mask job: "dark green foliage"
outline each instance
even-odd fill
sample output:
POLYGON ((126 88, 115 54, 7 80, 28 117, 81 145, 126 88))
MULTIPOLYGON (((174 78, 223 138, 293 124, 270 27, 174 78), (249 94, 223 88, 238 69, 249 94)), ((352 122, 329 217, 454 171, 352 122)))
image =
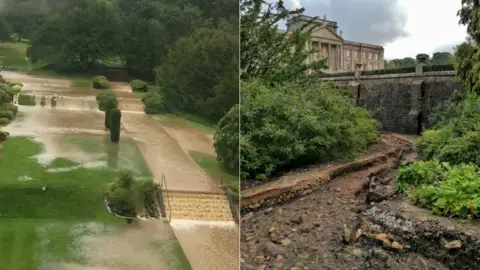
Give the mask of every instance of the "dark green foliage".
POLYGON ((464 83, 466 89, 472 89, 476 82, 474 78, 472 71, 474 64, 474 57, 476 56, 478 48, 469 42, 464 42, 457 46, 455 52, 453 61, 456 72, 457 77, 460 81, 464 83))
POLYGON ((416 59, 418 63, 427 64, 428 64, 430 60, 430 56, 428 54, 420 53, 421 54, 417 54, 416 59))
POLYGON ((408 67, 403 67, 393 68, 374 70, 362 71, 361 75, 376 75, 389 74, 408 73, 414 73, 416 68, 414 67, 416 66, 410 66, 408 67))
POLYGON ((111 117, 111 111, 114 109, 107 109, 109 110, 105 110, 105 115, 104 124, 106 129, 110 129, 111 117))
POLYGON ((97 76, 92 79, 92 87, 96 89, 108 89, 109 87, 109 83, 108 79, 104 76, 97 76))
POLYGON ((239 105, 235 105, 219 122, 217 131, 214 137, 214 147, 217 154, 217 159, 222 163, 225 168, 231 171, 238 172, 239 168, 239 142, 240 138, 239 136, 240 124, 239 119, 240 109, 239 105))
POLYGON ((30 40, 31 46, 29 50, 29 56, 33 61, 43 59, 47 60, 56 66, 61 68, 78 69, 86 70, 95 67, 99 60, 103 60, 115 55, 119 41, 118 14, 116 7, 113 1, 101 0, 90 0, 88 1, 75 1, 75 5, 64 9, 58 14, 48 16, 35 33, 30 40))
POLYGON ((453 64, 453 55, 449 52, 434 52, 431 61, 432 66, 433 65, 449 65, 453 64))
POLYGON ((213 121, 217 121, 223 117, 233 105, 238 103, 238 36, 234 33, 229 33, 222 30, 205 28, 200 28, 190 36, 178 40, 168 54, 164 62, 157 70, 156 78, 157 82, 164 92, 165 101, 168 107, 201 116, 213 121))
POLYGON ((158 114, 165 113, 169 111, 165 103, 165 99, 162 93, 160 93, 157 91, 149 91, 142 99, 143 102, 145 106, 145 113, 150 114, 158 114))
POLYGON ((480 43, 480 33, 479 29, 480 21, 480 2, 477 0, 461 0, 462 6, 460 10, 459 10, 457 14, 460 18, 459 23, 467 26, 467 32, 470 38, 472 38, 475 42, 480 43))
POLYGON ((463 103, 465 96, 465 92, 454 91, 453 95, 449 99, 442 102, 433 108, 429 114, 428 121, 429 119, 428 126, 433 127, 437 126, 440 127, 448 123, 449 120, 460 115, 463 107, 463 103))
POLYGON ((148 90, 148 84, 145 82, 144 81, 135 79, 136 80, 132 80, 131 83, 132 91, 137 92, 147 92, 148 90))
POLYGON ((5 111, 0 111, 0 118, 6 118, 10 120, 12 120, 14 117, 14 113, 11 111, 7 110, 5 111))
POLYGON ((453 64, 451 62, 450 64, 446 64, 430 65, 425 65, 423 68, 423 72, 427 72, 444 71, 454 71, 455 69, 453 64))
POLYGON ((418 144, 418 150, 422 159, 427 160, 435 158, 452 164, 471 163, 480 164, 480 127, 478 124, 480 120, 480 99, 476 93, 470 93, 465 97, 463 101, 451 106, 441 120, 430 130, 425 131, 420 142, 418 144))
POLYGON ((96 96, 96 98, 98 105, 99 110, 104 111, 111 109, 117 108, 118 104, 118 100, 116 94, 111 90, 107 90, 105 91, 99 92, 96 96))
POLYGON ((339 72, 337 73, 324 73, 323 72, 322 77, 326 78, 331 77, 353 77, 355 74, 355 72, 339 72))
POLYGON ((10 122, 11 121, 7 118, 0 117, 0 126, 4 126, 9 124, 10 122))
POLYGON ((305 59, 314 51, 305 51, 305 42, 310 39, 313 30, 315 26, 312 22, 307 23, 303 26, 294 32, 287 39, 287 33, 283 33, 278 30, 278 23, 288 20, 304 13, 304 9, 289 10, 284 7, 284 2, 280 1, 274 4, 265 5, 265 2, 260 0, 242 0, 240 8, 241 10, 241 31, 240 35, 241 51, 241 79, 246 80, 253 78, 261 78, 273 83, 293 82, 297 82, 313 80, 315 81, 319 79, 321 74, 321 69, 326 68, 326 61, 324 60, 308 64, 305 63, 305 59), (305 72, 308 70, 312 71, 309 73, 305 72))
POLYGON ((42 96, 41 101, 40 103, 43 108, 46 104, 46 97, 44 96, 42 96))
POLYGON ((2 131, 0 129, 0 142, 4 141, 8 138, 9 134, 8 132, 2 131))
POLYGON ((416 65, 416 60, 410 57, 406 57, 402 59, 384 60, 384 68, 388 69, 391 68, 413 67, 416 65))
POLYGON ((110 206, 111 210, 118 215, 135 218, 139 215, 144 215, 148 217, 159 217, 158 206, 155 199, 155 195, 160 189, 158 185, 154 184, 152 180, 135 180, 131 172, 122 172, 119 177, 115 182, 111 183, 105 187, 105 194, 110 206))
POLYGON ((120 138, 121 117, 121 111, 117 109, 114 109, 110 110, 110 136, 112 142, 114 143, 118 143, 120 138))
MULTIPOLYGON (((326 84, 307 86, 295 84, 273 87, 267 86, 259 80, 242 83, 241 132, 240 140, 241 154, 241 179, 266 179, 288 169, 299 167, 314 163, 330 161, 336 158, 345 157, 353 157, 378 138, 378 123, 370 118, 369 113, 364 109, 356 107, 345 93, 331 84, 326 84)), ((216 141, 217 156, 227 164, 234 161, 234 154, 223 156, 226 150, 219 151, 218 147, 224 146, 228 147, 229 143, 220 141, 236 136, 235 122, 239 122, 233 115, 223 120, 231 123, 223 123, 224 129, 219 130, 216 141)))

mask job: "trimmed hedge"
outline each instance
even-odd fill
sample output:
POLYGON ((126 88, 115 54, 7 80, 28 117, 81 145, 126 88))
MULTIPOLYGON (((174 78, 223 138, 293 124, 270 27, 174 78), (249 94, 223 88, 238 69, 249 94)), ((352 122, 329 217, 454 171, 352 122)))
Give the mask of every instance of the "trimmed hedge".
POLYGON ((6 118, 10 120, 12 120, 14 117, 14 113, 11 111, 7 110, 5 111, 0 111, 0 118, 6 118))
POLYGON ((9 134, 9 133, 4 131, 0 131, 0 142, 4 141, 8 138, 9 134))
POLYGON ((43 108, 46 104, 46 97, 44 96, 42 96, 40 104, 43 108))
POLYGON ((148 84, 145 82, 141 80, 135 79, 136 80, 132 80, 131 83, 132 91, 137 92, 147 92, 148 90, 148 84))
POLYGON ((423 67, 423 72, 427 72, 444 71, 454 71, 455 69, 453 64, 447 64, 445 65, 428 65, 423 67))
POLYGON ((111 140, 114 144, 115 143, 119 142, 120 136, 120 131, 121 115, 121 111, 115 108, 116 109, 111 110, 110 113, 110 134, 111 140))
POLYGON ((10 122, 11 121, 7 118, 0 118, 0 126, 8 125, 10 122))
POLYGON ((109 87, 109 83, 108 79, 104 76, 97 76, 92 79, 92 87, 96 89, 108 89, 109 87))

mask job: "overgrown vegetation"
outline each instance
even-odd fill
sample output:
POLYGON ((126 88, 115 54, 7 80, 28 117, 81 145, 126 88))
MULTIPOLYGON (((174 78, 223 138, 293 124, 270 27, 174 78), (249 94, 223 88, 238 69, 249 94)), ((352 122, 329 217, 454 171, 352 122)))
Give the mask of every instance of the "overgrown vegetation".
POLYGON ((136 79, 134 80, 132 80, 131 83, 132 91, 137 92, 147 92, 148 90, 148 84, 144 81, 136 79))
POLYGON ((105 112, 104 124, 107 129, 110 129, 111 119, 111 111, 117 108, 118 106, 118 100, 116 95, 114 91, 110 90, 106 90, 98 93, 96 97, 97 102, 99 110, 105 112))
POLYGON ((479 23, 480 6, 477 1, 462 0, 462 8, 459 12, 460 22, 467 25, 470 40, 459 45, 455 53, 454 63, 458 79, 466 85, 466 93, 457 93, 449 100, 439 105, 433 112, 430 122, 431 129, 425 131, 417 147, 422 161, 399 168, 397 187, 399 191, 406 193, 417 203, 432 210, 437 214, 465 218, 478 218, 480 211, 480 152, 480 96, 478 95, 480 87, 480 78, 478 74, 480 67, 480 55, 478 51, 479 33, 479 23))
POLYGON ((109 83, 108 79, 104 76, 97 76, 92 79, 92 87, 96 89, 108 89, 109 87, 109 83))
POLYGON ((241 161, 240 171, 242 181, 254 179, 266 180, 288 170, 319 162, 324 162, 341 157, 352 157, 366 148, 368 144, 376 140, 378 134, 378 123, 371 119, 367 111, 356 107, 344 91, 331 84, 321 82, 322 69, 326 67, 326 59, 308 64, 304 61, 313 51, 304 50, 305 43, 310 37, 314 27, 313 20, 307 23, 292 33, 278 32, 277 23, 291 19, 303 13, 303 9, 289 10, 284 7, 282 1, 266 6, 260 0, 242 0, 241 5, 241 95, 242 103, 241 108, 235 106, 219 123, 219 128, 215 138, 215 147, 219 160, 223 162, 225 167, 232 170, 237 170, 239 156, 241 161), (238 114, 240 112, 241 137, 238 133, 239 123, 238 114), (239 155, 239 147, 235 145, 239 138, 241 151, 239 155))
MULTIPOLYGON (((130 172, 122 172, 117 180, 105 186, 105 196, 108 202, 108 204, 112 212, 118 215, 126 217, 135 218, 139 216, 154 218, 160 217, 159 208, 155 198, 156 194, 160 189, 160 185, 154 184, 151 179, 145 180, 136 180, 130 172)), ((130 224, 131 219, 127 219, 130 224)))
MULTIPOLYGON (((240 141, 242 166, 241 171, 242 179, 266 179, 283 171, 292 169, 315 163, 320 163, 343 157, 353 157, 378 138, 378 122, 370 118, 370 114, 363 108, 355 107, 351 99, 340 89, 331 84, 326 83, 318 85, 285 84, 280 86, 270 87, 258 80, 251 80, 242 84, 242 107, 241 120, 242 136, 240 141)), ((224 140, 217 139, 217 143, 224 140)), ((227 138, 235 135, 231 134, 227 138)))
MULTIPOLYGON (((21 89, 19 91, 19 85, 17 85, 4 79, 0 73, 0 126, 8 125, 14 118, 18 111, 18 107, 10 103, 14 100, 14 95, 18 93, 21 89)), ((3 134, 0 139, 0 141, 6 139, 7 135, 3 134)))
POLYGON ((120 139, 120 135, 121 115, 121 111, 116 108, 109 111, 110 123, 110 137, 112 142, 114 143, 118 143, 120 139))

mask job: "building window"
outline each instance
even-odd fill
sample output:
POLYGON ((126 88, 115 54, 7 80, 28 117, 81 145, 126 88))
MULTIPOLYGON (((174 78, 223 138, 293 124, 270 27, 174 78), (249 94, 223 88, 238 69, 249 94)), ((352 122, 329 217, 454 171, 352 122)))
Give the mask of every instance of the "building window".
POLYGON ((367 70, 372 70, 372 64, 370 63, 368 63, 368 67, 367 70))
POLYGON ((366 57, 366 53, 364 52, 362 52, 362 58, 365 59, 366 57))
POLYGON ((372 53, 370 52, 369 51, 368 56, 369 60, 373 59, 372 58, 372 53))
POLYGON ((378 60, 378 53, 376 53, 374 54, 375 58, 374 56, 375 60, 378 60))
POLYGON ((354 58, 358 58, 357 51, 353 51, 353 56, 354 58))
POLYGON ((346 61, 346 68, 349 72, 351 69, 351 62, 350 61, 346 61))
POLYGON ((350 50, 348 49, 346 49, 346 56, 347 58, 350 57, 350 50))

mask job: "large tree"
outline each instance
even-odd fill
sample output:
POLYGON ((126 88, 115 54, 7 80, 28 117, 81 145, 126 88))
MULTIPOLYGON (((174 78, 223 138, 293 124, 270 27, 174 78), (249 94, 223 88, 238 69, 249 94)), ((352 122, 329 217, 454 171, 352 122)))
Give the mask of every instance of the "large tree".
POLYGON ((432 57, 431 59, 431 63, 434 65, 443 65, 452 64, 453 60, 453 55, 449 52, 435 52, 432 57))
POLYGON ((33 37, 31 41, 30 56, 33 59, 46 59, 59 66, 73 68, 87 69, 91 68, 99 61, 116 55, 116 49, 118 45, 118 15, 117 10, 114 4, 107 0, 95 0, 89 1, 79 1, 78 5, 70 9, 65 10, 65 13, 52 15, 33 37))
POLYGON ((163 64, 158 68, 156 79, 165 95, 166 101, 171 109, 186 111, 200 115, 214 121, 218 121, 233 105, 238 103, 239 88, 238 83, 238 35, 218 29, 200 28, 190 36, 179 39, 169 52, 163 64))
POLYGON ((304 9, 289 10, 285 8, 283 1, 279 1, 274 4, 265 5, 263 0, 241 0, 241 31, 240 35, 241 43, 241 76, 242 80, 247 80, 251 78, 262 78, 272 82, 280 83, 315 78, 319 78, 321 73, 321 69, 326 67, 326 60, 306 64, 305 59, 314 51, 305 51, 305 43, 310 39, 312 31, 315 27, 312 20, 293 32, 289 32, 279 31, 278 26, 280 22, 288 20, 303 13, 304 9))

